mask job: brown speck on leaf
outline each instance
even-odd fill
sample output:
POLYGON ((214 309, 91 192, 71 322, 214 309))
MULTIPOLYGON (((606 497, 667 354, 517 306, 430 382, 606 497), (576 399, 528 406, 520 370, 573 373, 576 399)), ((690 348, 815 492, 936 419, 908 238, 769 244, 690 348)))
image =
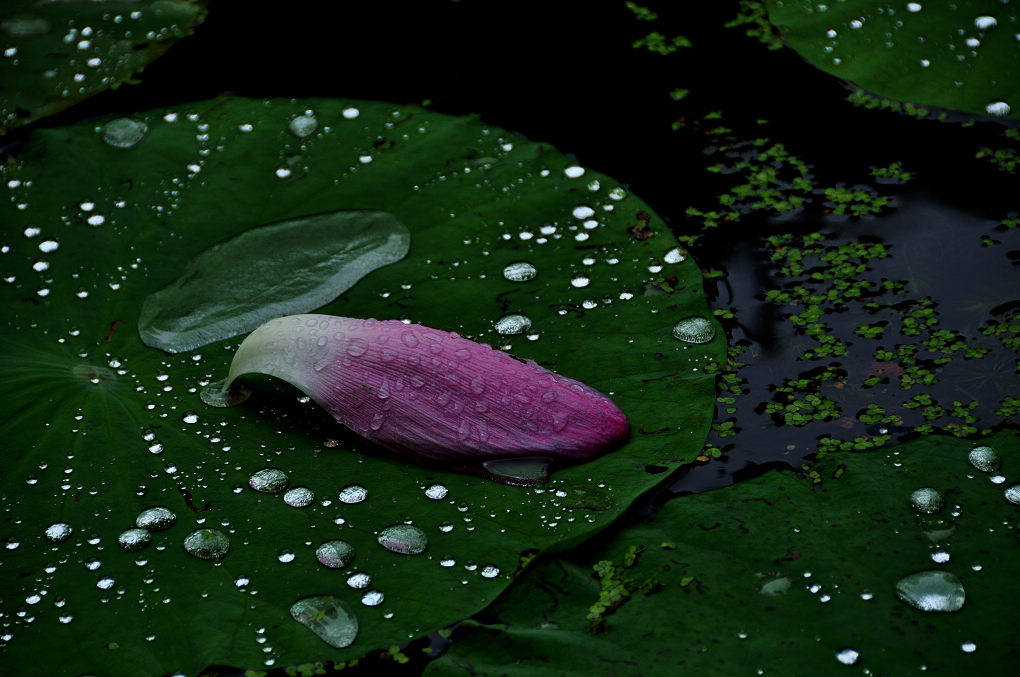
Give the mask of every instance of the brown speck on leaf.
POLYGON ((654 234, 649 226, 650 216, 647 212, 640 210, 636 213, 637 223, 631 225, 628 230, 637 241, 644 241, 654 236, 654 234))

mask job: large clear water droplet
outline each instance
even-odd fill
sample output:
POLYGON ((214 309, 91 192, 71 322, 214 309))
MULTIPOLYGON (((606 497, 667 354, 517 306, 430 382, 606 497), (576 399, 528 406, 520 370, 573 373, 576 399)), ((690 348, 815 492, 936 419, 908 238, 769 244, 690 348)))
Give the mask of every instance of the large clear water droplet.
POLYGON ((70 537, 72 530, 71 526, 69 524, 62 522, 57 522, 48 526, 45 530, 45 537, 50 541, 54 543, 58 543, 63 541, 70 537))
POLYGON ((933 514, 939 512, 944 507, 945 501, 944 495, 936 489, 931 487, 921 487, 910 494, 910 502, 915 511, 924 514, 933 514))
POLYGON ((975 468, 984 472, 993 472, 999 469, 1001 465, 1001 459, 997 451, 991 447, 987 446, 976 446, 968 452, 968 460, 975 468))
POLYGON ((965 590, 960 580, 954 574, 944 571, 929 570, 915 573, 900 579, 895 586, 896 596, 906 603, 922 611, 931 612, 954 612, 962 608, 965 601, 965 590))
POLYGON ((290 612, 294 619, 308 628, 326 643, 335 648, 344 648, 350 646, 356 639, 359 627, 357 618, 346 602, 331 595, 309 597, 299 600, 292 605, 290 612))
POLYGON ((1020 484, 1016 484, 1009 487, 1004 490, 1004 497, 1012 503, 1020 505, 1020 484))
POLYGON ((142 528, 132 528, 126 530, 119 535, 118 540, 118 544, 125 550, 133 552, 142 550, 150 544, 151 540, 151 536, 149 532, 142 528))
POLYGON ((184 538, 184 548, 191 555, 200 559, 209 560, 218 560, 223 558, 229 550, 230 545, 229 538, 220 530, 208 528, 203 528, 191 532, 184 538))
POLYGON ((302 508, 306 507, 314 501, 314 494, 312 490, 306 487, 295 487, 288 490, 283 497, 284 502, 291 507, 302 508))
POLYGON ((859 652, 852 648, 846 648, 836 652, 836 659, 841 663, 845 665, 852 665, 858 662, 859 656, 859 652))
POLYGON ((1003 117, 1010 114, 1011 108, 1009 104, 1000 100, 991 102, 986 105, 986 112, 990 115, 997 117, 1003 117))
POLYGON ((425 495, 429 498, 435 500, 440 500, 445 498, 448 494, 448 489, 443 483, 435 483, 428 486, 425 490, 425 495))
POLYGON ((293 118, 289 124, 289 128, 292 134, 299 138, 304 138, 309 136, 316 131, 318 124, 316 118, 310 114, 306 114, 293 118))
POLYGON ((106 123, 102 128, 103 139, 107 144, 116 148, 126 149, 134 146, 148 133, 148 125, 143 121, 131 118, 117 118, 106 123))
POLYGON ((537 269, 532 263, 524 261, 519 261, 508 264, 503 271, 504 277, 508 280, 518 282, 528 281, 535 278, 537 274, 537 269))
POLYGON ((251 391, 238 380, 235 379, 229 388, 225 388, 225 379, 215 382, 204 388, 200 392, 200 398, 206 404, 214 407, 223 408, 235 406, 245 401, 250 395, 251 391))
POLYGON ((266 468, 258 471, 253 474, 248 482, 252 489, 265 493, 278 493, 286 488, 289 481, 287 475, 282 470, 274 468, 266 468))
POLYGON ((135 523, 138 528, 146 530, 150 532, 155 531, 160 531, 171 527, 176 521, 176 515, 168 508, 160 506, 155 506, 144 510, 136 517, 135 523))
POLYGON ((497 481, 514 486, 534 486, 545 482, 548 478, 551 459, 547 457, 536 456, 532 457, 508 459, 501 459, 483 462, 482 466, 484 470, 490 473, 497 481))
POLYGON ((367 499, 368 492, 366 488, 360 485, 352 484, 342 488, 339 493, 338 497, 340 501, 346 504, 353 504, 362 502, 367 499))
POLYGON ((380 532, 377 539, 380 545, 393 552, 401 554, 413 555, 422 554, 428 545, 428 539, 424 531, 413 525, 397 524, 384 528, 380 532))
POLYGON ((371 583, 371 578, 369 574, 362 572, 356 572, 348 577, 347 582, 346 580, 348 586, 354 589, 363 589, 368 587, 371 583))
POLYGON ((361 601, 365 606, 376 606, 382 603, 385 598, 383 593, 378 590, 369 590, 362 596, 361 601))
POLYGON ((496 331, 502 335, 514 335, 523 333, 530 329, 532 325, 530 318, 521 314, 508 314, 496 321, 495 326, 496 331))
POLYGON ((697 344, 706 343, 712 340, 715 335, 715 328, 713 324, 705 318, 699 317, 690 317, 681 320, 674 326, 673 333, 674 337, 684 342, 697 344))
POLYGON ((356 554, 355 548, 348 542, 341 540, 330 540, 320 545, 316 551, 316 556, 319 562, 325 566, 335 569, 347 568, 354 561, 356 554))

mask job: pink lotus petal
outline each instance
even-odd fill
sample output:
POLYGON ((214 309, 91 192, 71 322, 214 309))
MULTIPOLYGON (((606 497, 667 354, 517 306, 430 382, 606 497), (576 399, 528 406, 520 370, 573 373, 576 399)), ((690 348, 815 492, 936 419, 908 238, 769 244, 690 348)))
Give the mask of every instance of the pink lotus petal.
POLYGON ((259 327, 243 341, 233 360, 224 389, 243 373, 260 372, 286 380, 306 393, 344 425, 377 444, 417 460, 446 463, 533 456, 575 460, 589 459, 618 445, 628 436, 629 425, 622 411, 605 395, 575 380, 560 376, 528 360, 522 360, 449 332, 393 320, 383 321, 305 314, 275 319, 259 327))

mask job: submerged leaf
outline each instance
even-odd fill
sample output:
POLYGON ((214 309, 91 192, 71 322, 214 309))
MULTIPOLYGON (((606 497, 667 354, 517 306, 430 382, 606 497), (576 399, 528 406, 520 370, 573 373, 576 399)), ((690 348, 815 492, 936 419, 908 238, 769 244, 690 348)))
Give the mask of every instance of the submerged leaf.
POLYGON ((381 321, 308 314, 275 319, 260 327, 245 339, 235 356, 222 390, 215 388, 205 402, 220 406, 234 381, 243 374, 257 372, 284 379, 302 390, 349 428, 377 444, 417 460, 445 463, 548 455, 555 458, 578 460, 590 458, 621 444, 630 430, 624 413, 605 395, 575 380, 558 375, 529 360, 522 360, 449 332, 393 320, 381 321))
POLYGON ((352 210, 303 217, 253 229, 203 251, 189 263, 178 280, 146 298, 139 319, 139 330, 144 344, 173 353, 182 352, 250 331, 273 317, 315 309, 336 298, 373 270, 404 258, 409 248, 410 236, 405 226, 388 212, 352 210))

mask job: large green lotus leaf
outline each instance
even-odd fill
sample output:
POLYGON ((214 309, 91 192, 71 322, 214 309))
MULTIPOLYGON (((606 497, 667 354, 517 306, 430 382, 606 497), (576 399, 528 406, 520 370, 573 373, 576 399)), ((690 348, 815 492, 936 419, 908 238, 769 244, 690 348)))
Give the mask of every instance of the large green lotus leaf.
POLYGON ((963 0, 956 2, 900 2, 894 4, 870 1, 818 3, 813 0, 766 0, 770 20, 780 31, 784 40, 811 64, 830 74, 853 83, 877 95, 914 104, 960 110, 973 115, 1020 118, 1020 44, 1016 37, 1020 28, 1020 17, 1015 6, 998 0, 963 0))
POLYGON ((426 671, 426 675, 601 675, 752 674, 833 675, 849 666, 872 675, 1008 674, 1017 663, 1015 583, 1020 572, 1017 550, 1020 486, 1014 484, 1020 460, 1020 436, 1007 430, 977 444, 955 438, 924 438, 892 448, 858 454, 840 453, 827 456, 814 467, 823 478, 818 485, 787 472, 775 472, 717 491, 673 499, 650 522, 622 531, 609 543, 552 558, 529 570, 489 611, 490 625, 468 620, 454 632, 452 648, 426 671), (931 570, 954 575, 965 592, 963 609, 953 612, 922 611, 897 598, 897 583, 906 576, 931 570), (978 444, 990 446, 1000 457, 1002 475, 973 467, 968 454, 978 444), (912 507, 913 492, 926 487, 939 491, 945 504, 928 514, 912 507))
MULTIPOLYGON (((0 396, 4 445, 2 574, 3 664, 14 671, 121 674, 193 673, 210 663, 259 667, 315 660, 343 660, 432 631, 483 609, 511 582, 526 554, 580 542, 611 522, 669 470, 698 454, 711 419, 714 384, 702 366, 724 355, 722 335, 700 345, 675 339, 674 324, 687 317, 709 317, 698 270, 659 217, 611 178, 582 168, 547 145, 525 141, 477 121, 379 102, 258 101, 223 98, 134 116, 150 130, 127 149, 105 142, 102 122, 35 132, 17 163, 0 170, 11 199, 0 205, 3 226, 0 396), (172 356, 143 345, 135 327, 145 298, 174 281, 198 254, 249 229, 299 217, 348 210, 388 211, 412 233, 408 257, 372 272, 320 312, 351 317, 400 318, 464 334, 588 383, 613 397, 632 422, 632 437, 625 446, 596 460, 557 471, 543 488, 510 487, 458 472, 410 464, 355 437, 294 390, 254 382, 255 394, 241 407, 210 409, 198 397, 203 386, 225 376, 238 338, 172 356), (361 631, 349 649, 334 649, 290 616, 293 603, 311 597, 351 606, 361 631), (177 524, 152 534, 148 549, 125 552, 117 538, 153 505, 173 510, 177 524), (286 472, 291 487, 309 488, 317 499, 305 509, 248 487, 252 474, 268 467, 286 472), (378 545, 378 531, 410 521, 429 538, 422 555, 398 555, 378 545), (184 552, 185 537, 198 528, 222 531, 231 548, 220 561, 199 559, 184 552), (317 563, 316 548, 334 538, 349 542, 358 553, 351 567, 331 569, 317 563), (503 336, 494 327, 507 314, 526 315, 532 325, 524 334, 503 336), (338 492, 352 483, 368 489, 367 501, 341 503, 338 492), (44 531, 58 521, 73 529, 66 541, 50 542, 44 531), (351 589, 345 581, 355 569, 372 576, 368 589, 351 589), (366 606, 361 595, 382 592, 381 604, 366 606)), ((315 632, 347 638, 319 625, 315 632)), ((273 258, 273 249, 250 255, 273 258)))
POLYGON ((107 89, 118 86, 168 49, 176 39, 189 34, 204 12, 203 0, 160 0, 96 2, 89 0, 5 0, 0 9, 0 49, 4 53, 0 63, 0 133, 57 112, 107 89))

